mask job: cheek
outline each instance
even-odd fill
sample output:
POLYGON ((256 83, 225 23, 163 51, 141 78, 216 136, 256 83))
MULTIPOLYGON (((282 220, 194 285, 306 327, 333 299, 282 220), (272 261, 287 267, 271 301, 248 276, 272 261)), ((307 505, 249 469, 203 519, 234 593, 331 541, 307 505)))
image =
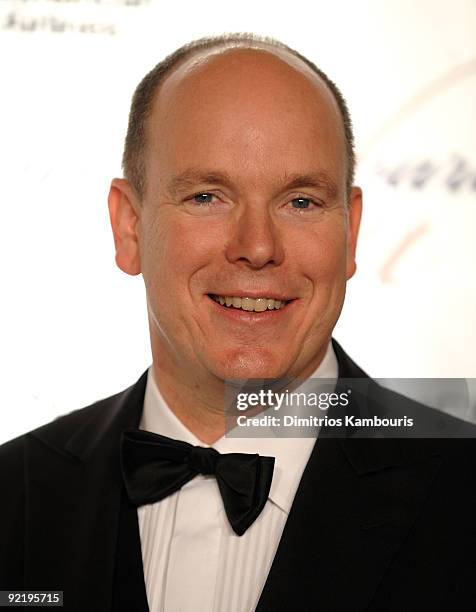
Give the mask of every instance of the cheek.
POLYGON ((197 283, 197 278, 201 269, 205 268, 219 251, 223 240, 223 227, 218 228, 217 224, 206 220, 185 215, 173 210, 163 212, 150 222, 144 235, 142 263, 143 274, 147 287, 154 290, 155 294, 159 293, 174 297, 174 308, 178 300, 188 298, 192 285, 197 283))
POLYGON ((304 240, 302 235, 293 248, 293 257, 301 269, 302 273, 311 281, 331 286, 340 284, 345 278, 347 261, 346 252, 346 235, 345 228, 328 225, 321 227, 304 240))

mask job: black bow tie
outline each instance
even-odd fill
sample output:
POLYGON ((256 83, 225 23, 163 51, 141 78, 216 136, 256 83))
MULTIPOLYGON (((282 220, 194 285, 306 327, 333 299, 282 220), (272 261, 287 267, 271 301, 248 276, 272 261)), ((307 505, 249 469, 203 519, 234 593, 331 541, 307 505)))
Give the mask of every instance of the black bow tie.
POLYGON ((221 454, 214 449, 196 446, 139 429, 123 432, 121 444, 121 459, 122 471, 126 489, 131 502, 138 506, 159 501, 175 492, 200 473, 204 475, 213 474, 216 478, 228 519, 235 533, 241 536, 259 515, 267 501, 272 479, 274 464, 274 457, 263 457, 257 454, 245 454, 239 453, 221 454))

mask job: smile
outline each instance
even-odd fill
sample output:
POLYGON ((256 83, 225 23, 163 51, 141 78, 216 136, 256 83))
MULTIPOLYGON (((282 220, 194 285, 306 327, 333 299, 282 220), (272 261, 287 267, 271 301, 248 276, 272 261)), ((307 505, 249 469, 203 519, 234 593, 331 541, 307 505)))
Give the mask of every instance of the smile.
POLYGON ((256 298, 233 296, 226 296, 211 294, 209 294, 210 298, 222 306, 231 308, 240 309, 249 312, 264 312, 268 310, 279 310, 285 307, 288 302, 289 301, 263 297, 256 298))

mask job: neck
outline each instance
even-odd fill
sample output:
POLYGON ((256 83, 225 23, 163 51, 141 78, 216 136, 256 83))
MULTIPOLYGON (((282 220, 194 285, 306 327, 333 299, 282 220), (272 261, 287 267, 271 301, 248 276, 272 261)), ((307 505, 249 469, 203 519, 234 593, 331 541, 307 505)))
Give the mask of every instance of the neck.
MULTIPOLYGON (((152 342, 153 364, 154 378, 166 403, 175 416, 182 422, 185 427, 201 441, 208 445, 212 444, 225 435, 226 429, 225 398, 225 382, 209 372, 203 372, 195 366, 184 367, 183 362, 179 364, 170 353, 152 342)), ((311 375, 323 360, 327 348, 326 344, 301 373, 295 384, 298 384, 311 375)), ((289 389, 290 384, 289 379, 285 383, 289 389)))
POLYGON ((189 431, 195 435, 198 439, 207 444, 212 444, 225 434, 225 383, 217 379, 209 381, 204 381, 197 377, 197 373, 181 369, 179 373, 170 370, 163 361, 169 364, 170 360, 162 360, 154 357, 153 368, 155 380, 165 401, 170 409, 189 431))

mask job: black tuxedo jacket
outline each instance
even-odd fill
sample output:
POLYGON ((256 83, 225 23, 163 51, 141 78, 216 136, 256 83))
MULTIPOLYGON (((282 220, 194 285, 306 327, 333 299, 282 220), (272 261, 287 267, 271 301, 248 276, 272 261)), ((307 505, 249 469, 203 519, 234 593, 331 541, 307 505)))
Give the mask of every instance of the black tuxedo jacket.
MULTIPOLYGON (((364 402, 364 412, 393 410, 410 417, 421 413, 443 431, 464 432, 458 439, 360 439, 354 430, 346 438, 320 435, 304 472, 273 563, 257 607, 260 612, 300 611, 347 612, 476 611, 476 440, 473 426, 381 389, 367 377, 369 395, 379 400, 364 402)), ((65 612, 143 612, 147 610, 136 509, 129 504, 124 494, 119 461, 120 432, 139 423, 146 381, 146 373, 131 388, 72 413, 0 447, 0 590, 63 590, 65 612)), ((366 379, 365 373, 334 343, 341 378, 366 379)))

